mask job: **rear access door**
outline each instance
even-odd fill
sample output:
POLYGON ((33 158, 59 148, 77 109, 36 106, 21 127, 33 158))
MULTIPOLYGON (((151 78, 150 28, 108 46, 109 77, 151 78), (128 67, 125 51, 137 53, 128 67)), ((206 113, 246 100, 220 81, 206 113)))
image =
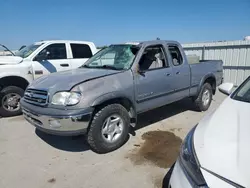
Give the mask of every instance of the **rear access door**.
POLYGON ((168 48, 169 60, 173 68, 174 82, 175 82, 174 87, 175 94, 175 98, 176 102, 178 100, 189 96, 190 92, 190 67, 185 57, 185 55, 182 49, 179 45, 170 43, 167 47, 168 48))
POLYGON ((69 43, 69 49, 72 49, 70 50, 71 62, 71 68, 73 69, 78 68, 84 64, 89 58, 93 56, 93 53, 89 45, 88 44, 80 43, 69 43))

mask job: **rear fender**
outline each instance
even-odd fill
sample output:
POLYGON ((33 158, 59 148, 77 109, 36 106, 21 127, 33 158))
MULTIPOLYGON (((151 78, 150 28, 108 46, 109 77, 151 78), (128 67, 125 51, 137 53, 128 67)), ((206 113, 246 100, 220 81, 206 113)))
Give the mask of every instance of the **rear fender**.
POLYGON ((207 79, 212 78, 215 80, 215 87, 216 85, 216 78, 214 74, 212 73, 208 73, 210 74, 205 75, 201 80, 197 90, 197 96, 198 96, 200 92, 202 87, 206 81, 207 79))

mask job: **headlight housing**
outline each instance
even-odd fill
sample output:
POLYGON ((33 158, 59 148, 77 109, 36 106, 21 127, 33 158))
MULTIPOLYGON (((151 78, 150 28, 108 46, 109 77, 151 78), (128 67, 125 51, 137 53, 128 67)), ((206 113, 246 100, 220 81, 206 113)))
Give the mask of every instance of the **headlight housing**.
POLYGON ((202 174, 200 170, 200 166, 195 153, 193 142, 193 137, 196 126, 188 133, 181 147, 180 156, 180 163, 182 168, 190 182, 195 187, 199 186, 200 187, 208 187, 202 174))
POLYGON ((52 102, 51 103, 55 105, 65 105, 63 106, 71 105, 75 105, 80 102, 81 97, 81 93, 77 92, 59 92, 55 94, 54 94, 52 98, 52 102))

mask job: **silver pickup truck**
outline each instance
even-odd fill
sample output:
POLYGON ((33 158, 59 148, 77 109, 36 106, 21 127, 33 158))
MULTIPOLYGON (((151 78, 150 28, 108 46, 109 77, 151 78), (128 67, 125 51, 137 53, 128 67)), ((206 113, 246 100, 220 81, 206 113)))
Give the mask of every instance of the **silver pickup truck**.
POLYGON ((199 110, 204 111, 209 108, 212 98, 216 91, 216 86, 222 83, 223 75, 223 70, 222 61, 203 61, 193 64, 189 64, 186 56, 180 44, 175 41, 167 41, 158 40, 139 43, 138 45, 124 44, 112 45, 100 51, 91 58, 82 66, 77 69, 73 70, 55 73, 37 79, 30 84, 26 90, 24 96, 21 100, 21 106, 25 119, 32 124, 38 129, 49 134, 62 135, 72 135, 87 134, 87 140, 92 149, 99 153, 104 153, 109 152, 118 148, 125 143, 129 133, 130 126, 136 126, 137 118, 138 114, 182 99, 188 97, 192 98, 195 104, 199 110))

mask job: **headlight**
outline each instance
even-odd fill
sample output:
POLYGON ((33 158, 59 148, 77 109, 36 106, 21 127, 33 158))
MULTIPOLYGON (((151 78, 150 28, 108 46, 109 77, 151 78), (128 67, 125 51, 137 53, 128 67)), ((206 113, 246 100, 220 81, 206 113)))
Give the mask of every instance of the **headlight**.
POLYGON ((193 138, 194 132, 196 127, 194 127, 188 134, 185 139, 182 145, 180 153, 180 163, 185 173, 191 184, 195 187, 199 186, 200 187, 207 187, 207 185, 203 176, 200 170, 200 166, 196 157, 196 156, 193 144, 193 138))
POLYGON ((79 92, 60 92, 56 93, 52 98, 52 102, 50 103, 57 105, 75 105, 80 101, 81 95, 79 92))

